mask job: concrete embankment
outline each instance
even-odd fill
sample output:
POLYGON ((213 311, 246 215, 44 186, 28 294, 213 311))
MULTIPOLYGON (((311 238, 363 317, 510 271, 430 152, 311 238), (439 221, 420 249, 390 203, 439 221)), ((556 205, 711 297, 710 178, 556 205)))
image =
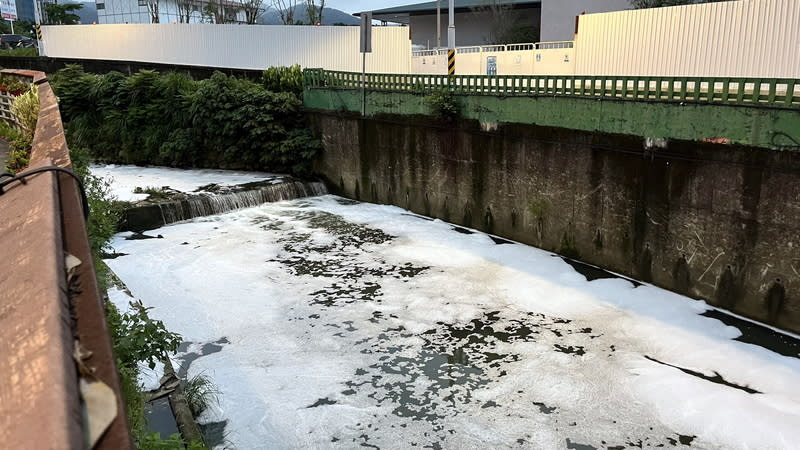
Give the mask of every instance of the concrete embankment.
POLYGON ((324 150, 314 169, 342 194, 355 199, 401 206, 412 211, 481 230, 573 257, 710 303, 754 319, 796 332, 800 331, 800 222, 800 152, 676 140, 654 142, 643 137, 518 124, 483 126, 477 121, 432 122, 429 117, 383 116, 364 119, 345 113, 313 112, 308 114, 312 127, 323 140, 324 150))

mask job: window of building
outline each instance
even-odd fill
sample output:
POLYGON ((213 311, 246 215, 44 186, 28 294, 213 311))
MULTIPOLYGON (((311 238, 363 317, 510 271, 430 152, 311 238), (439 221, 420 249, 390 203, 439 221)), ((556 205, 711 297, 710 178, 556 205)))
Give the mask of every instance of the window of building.
POLYGON ((104 10, 105 8, 105 4, 103 3, 96 3, 96 9, 99 10, 104 10))

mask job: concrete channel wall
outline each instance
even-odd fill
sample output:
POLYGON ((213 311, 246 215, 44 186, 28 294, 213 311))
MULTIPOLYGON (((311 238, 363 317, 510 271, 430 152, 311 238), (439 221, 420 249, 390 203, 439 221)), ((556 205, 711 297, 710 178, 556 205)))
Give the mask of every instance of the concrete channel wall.
MULTIPOLYGON (((52 449, 85 448, 93 435, 97 440, 89 448, 102 449, 121 449, 132 448, 102 301, 99 292, 84 219, 81 197, 74 179, 63 173, 46 171, 27 177, 25 183, 14 181, 4 186, 0 202, 0 340, 5 346, 0 362, 0 440, 4 448, 27 449, 52 449)), ((55 166, 69 170, 71 165, 56 97, 42 72, 3 70, 3 74, 15 76, 38 85, 40 108, 28 171, 55 166)))
POLYGON ((487 232, 552 251, 681 293, 783 329, 800 332, 800 187, 800 152, 679 140, 653 142, 641 136, 525 124, 494 124, 472 120, 438 121, 419 115, 378 114, 365 118, 353 112, 318 109, 309 113, 309 122, 323 141, 324 151, 314 167, 340 194, 365 201, 396 205, 412 211, 487 232))

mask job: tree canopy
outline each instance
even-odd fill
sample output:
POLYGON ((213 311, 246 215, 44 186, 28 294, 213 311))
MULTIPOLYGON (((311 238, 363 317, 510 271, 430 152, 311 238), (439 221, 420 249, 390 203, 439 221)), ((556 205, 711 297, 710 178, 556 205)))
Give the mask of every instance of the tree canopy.
POLYGON ((48 24, 65 25, 70 25, 79 24, 81 18, 73 12, 82 8, 84 4, 78 3, 57 4, 55 3, 44 3, 44 8, 48 24))

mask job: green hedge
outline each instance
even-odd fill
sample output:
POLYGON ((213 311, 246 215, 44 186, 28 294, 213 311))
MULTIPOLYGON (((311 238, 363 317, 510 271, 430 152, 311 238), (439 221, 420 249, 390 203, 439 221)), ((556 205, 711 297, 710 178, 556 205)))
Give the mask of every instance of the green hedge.
POLYGON ((305 127, 300 101, 294 92, 271 92, 260 84, 216 73, 209 79, 195 82, 183 74, 143 71, 129 77, 117 72, 101 75, 87 74, 78 66, 70 66, 56 73, 52 78, 71 145, 89 148, 94 157, 108 162, 181 167, 205 167, 272 171, 290 173, 301 176, 309 173, 312 160, 321 146, 305 127))

